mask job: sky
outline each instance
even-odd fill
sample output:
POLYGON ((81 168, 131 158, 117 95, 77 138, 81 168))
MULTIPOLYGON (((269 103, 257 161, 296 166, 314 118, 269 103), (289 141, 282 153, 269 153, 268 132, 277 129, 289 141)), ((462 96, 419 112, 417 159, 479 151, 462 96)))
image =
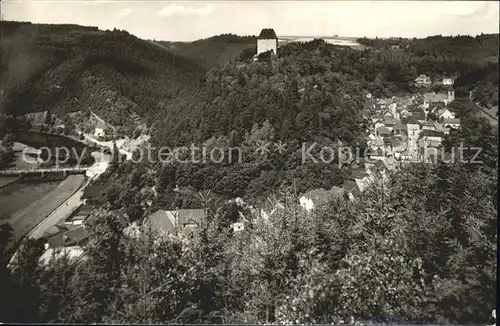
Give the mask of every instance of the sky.
POLYGON ((191 41, 224 33, 230 33, 242 35, 259 35, 261 28, 273 27, 278 36, 329 36, 336 35, 350 37, 425 37, 433 35, 473 35, 499 32, 499 2, 495 1, 272 1, 191 1, 177 2, 173 1, 77 0, 4 0, 0 2, 3 20, 29 21, 36 23, 68 23, 98 27, 102 29, 123 29, 141 38, 172 41, 191 41))

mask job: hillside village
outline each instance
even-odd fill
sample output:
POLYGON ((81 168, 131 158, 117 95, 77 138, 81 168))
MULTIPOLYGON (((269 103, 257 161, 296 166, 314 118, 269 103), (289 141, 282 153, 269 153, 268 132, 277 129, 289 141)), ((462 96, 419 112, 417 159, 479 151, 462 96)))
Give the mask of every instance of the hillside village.
MULTIPOLYGON (((334 186, 331 190, 319 189, 312 190, 300 195, 299 203, 307 212, 339 196, 354 200, 368 187, 374 183, 382 184, 386 182, 391 171, 395 171, 402 165, 421 162, 430 163, 436 162, 444 140, 451 130, 460 129, 460 119, 456 119, 456 114, 448 105, 454 101, 454 91, 450 90, 445 93, 424 93, 381 99, 377 99, 368 93, 366 99, 368 106, 363 115, 366 122, 367 157, 352 163, 355 168, 350 176, 341 187, 334 186)), ((88 239, 88 235, 85 231, 83 221, 92 209, 93 199, 105 191, 105 187, 98 185, 86 187, 81 205, 66 221, 51 228, 44 236, 46 240, 46 252, 40 260, 46 263, 50 261, 47 257, 58 253, 68 252, 77 257, 83 254, 81 247, 88 239), (61 251, 65 247, 69 248, 61 251)), ((141 221, 135 221, 129 224, 123 219, 124 235, 135 238, 144 237, 146 233, 158 236, 189 235, 206 220, 206 209, 179 209, 177 210, 157 210, 141 221)), ((242 232, 245 228, 245 224, 253 222, 240 213, 240 217, 229 226, 233 232, 242 232)), ((259 214, 265 221, 278 210, 283 208, 279 203, 271 209, 260 209, 259 214)), ((240 198, 235 201, 240 207, 248 207, 240 198)), ((255 208, 249 207, 250 211, 255 213, 255 208)), ((97 124, 96 133, 99 129, 97 124)))
MULTIPOLYGON (((445 92, 426 92, 388 98, 377 98, 368 92, 365 96, 366 104, 363 114, 366 129, 365 138, 368 147, 365 158, 356 158, 350 163, 353 167, 350 177, 346 179, 341 187, 335 186, 328 190, 321 188, 308 191, 300 196, 298 202, 304 210, 310 211, 340 196, 350 200, 356 200, 364 190, 374 183, 381 184, 387 182, 389 174, 403 165, 421 162, 429 163, 436 162, 444 139, 452 131, 460 128, 460 120, 449 106, 455 99, 453 87, 454 77, 446 77, 433 79, 423 74, 415 79, 415 86, 428 89, 432 86, 444 86, 445 92)), ((51 257, 68 253, 75 257, 81 257, 83 253, 82 246, 89 240, 83 222, 93 209, 96 199, 107 188, 103 185, 91 185, 86 187, 81 198, 81 205, 64 221, 50 228, 44 235, 46 251, 39 261, 48 264, 51 257)), ((125 228, 123 232, 128 237, 141 238, 148 234, 159 236, 191 235, 207 218, 206 209, 187 209, 165 210, 160 209, 152 213, 142 220, 129 223, 123 218, 121 222, 125 228)), ((86 138, 95 137, 96 141, 112 140, 117 129, 91 111, 87 119, 79 113, 72 118, 87 132, 86 138)), ((271 52, 276 59, 278 40, 274 29, 263 29, 257 39, 257 53, 254 57, 255 61, 262 53, 271 52)), ((49 121, 55 122, 62 131, 65 127, 62 120, 48 116, 46 112, 28 114, 27 118, 35 128, 46 128, 49 121)), ((245 224, 253 222, 241 213, 239 217, 228 226, 234 232, 244 231, 245 224)), ((284 207, 278 202, 272 208, 260 208, 258 215, 265 220, 284 207)), ((255 215, 256 209, 239 199, 230 200, 255 215)), ((78 135, 83 135, 83 131, 77 131, 78 135)), ((303 87, 299 93, 304 91, 303 87)))

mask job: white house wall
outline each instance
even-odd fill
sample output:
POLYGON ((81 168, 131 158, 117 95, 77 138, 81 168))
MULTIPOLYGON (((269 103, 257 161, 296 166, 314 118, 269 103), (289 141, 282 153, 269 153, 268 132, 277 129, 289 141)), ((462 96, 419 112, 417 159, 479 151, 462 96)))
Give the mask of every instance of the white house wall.
POLYGON ((271 50, 275 53, 273 54, 277 54, 277 40, 275 39, 259 39, 257 42, 257 54, 259 54, 271 50))

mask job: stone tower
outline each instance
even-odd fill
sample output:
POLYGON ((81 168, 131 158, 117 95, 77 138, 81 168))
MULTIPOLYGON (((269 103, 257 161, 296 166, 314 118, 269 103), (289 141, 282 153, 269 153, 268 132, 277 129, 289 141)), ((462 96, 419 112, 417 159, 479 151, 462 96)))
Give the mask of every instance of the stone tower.
POLYGON ((258 37, 257 42, 257 55, 267 51, 272 50, 275 55, 277 55, 278 41, 277 35, 276 34, 274 30, 270 28, 266 28, 268 29, 263 29, 258 37))

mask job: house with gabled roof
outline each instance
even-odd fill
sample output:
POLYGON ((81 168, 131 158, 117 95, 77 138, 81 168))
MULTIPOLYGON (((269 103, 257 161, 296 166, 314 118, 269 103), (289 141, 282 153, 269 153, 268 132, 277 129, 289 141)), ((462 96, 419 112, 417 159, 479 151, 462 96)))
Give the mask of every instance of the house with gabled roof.
POLYGON ((394 115, 389 108, 385 110, 384 110, 382 114, 380 115, 385 119, 387 117, 394 118, 394 115))
POLYGON ((442 120, 443 119, 452 119, 456 117, 456 115, 454 112, 447 108, 439 108, 441 109, 437 110, 436 114, 438 118, 438 119, 442 120))
POLYGON ((145 228, 151 230, 153 233, 161 236, 169 234, 174 234, 180 231, 183 232, 189 232, 194 230, 201 226, 201 224, 205 222, 206 218, 206 213, 205 209, 179 209, 177 210, 172 210, 168 211, 164 210, 159 210, 147 217, 143 224, 145 228))
POLYGON ((66 229, 62 228, 61 232, 55 234, 47 238, 46 249, 51 248, 80 245, 84 244, 89 237, 88 233, 85 229, 84 225, 79 225, 75 227, 70 227, 66 229))

